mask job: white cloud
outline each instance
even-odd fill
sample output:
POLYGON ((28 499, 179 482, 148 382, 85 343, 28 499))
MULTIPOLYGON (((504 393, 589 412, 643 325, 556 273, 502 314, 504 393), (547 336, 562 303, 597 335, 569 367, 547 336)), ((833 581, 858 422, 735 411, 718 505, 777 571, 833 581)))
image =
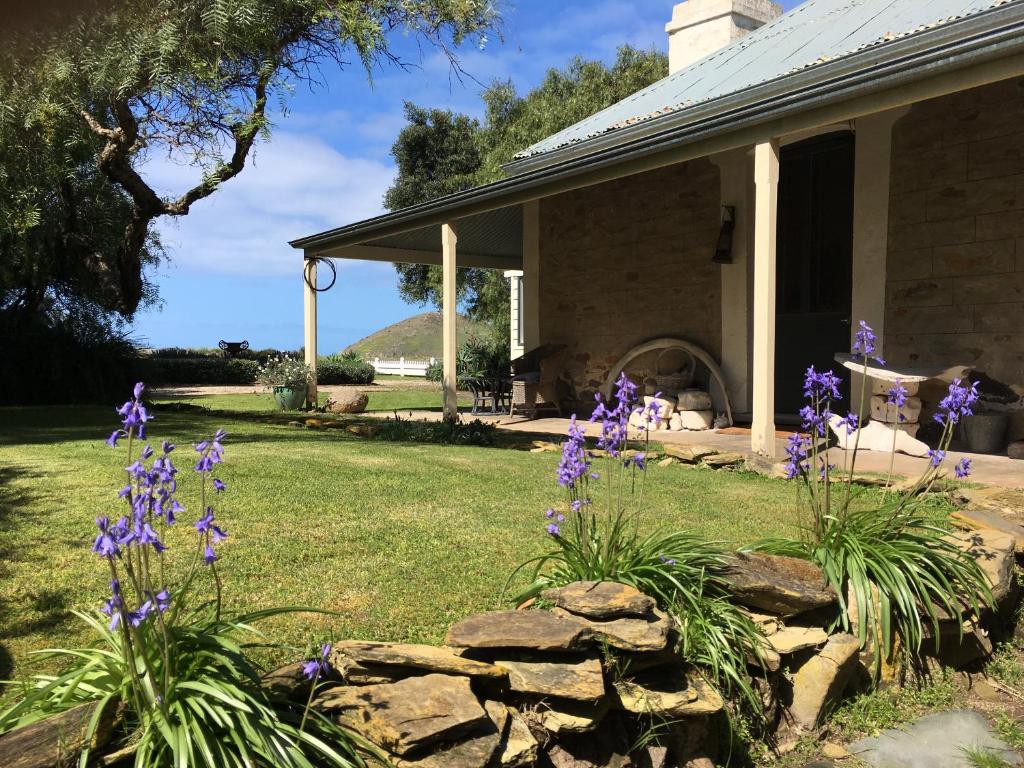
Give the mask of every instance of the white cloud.
MULTIPOLYGON (((275 132, 270 142, 259 145, 244 170, 209 197, 194 204, 189 214, 173 221, 166 217, 159 220, 160 232, 174 264, 185 269, 246 275, 295 274, 299 255, 287 242, 293 238, 382 214, 382 196, 394 178, 394 168, 379 161, 346 156, 318 137, 308 134, 282 131, 275 132)), ((167 161, 150 161, 146 169, 147 178, 160 192, 179 194, 198 179, 197 169, 167 161)))

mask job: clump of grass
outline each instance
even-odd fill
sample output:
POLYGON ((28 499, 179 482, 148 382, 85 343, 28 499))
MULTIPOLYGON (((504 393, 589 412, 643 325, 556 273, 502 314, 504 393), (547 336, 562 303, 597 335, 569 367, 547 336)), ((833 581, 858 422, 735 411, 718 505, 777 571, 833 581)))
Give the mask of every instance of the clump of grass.
POLYGON ((968 747, 963 750, 964 756, 967 762, 974 768, 1009 768, 1010 764, 998 753, 994 751, 977 747, 968 747))
POLYGON ((1024 724, 1007 710, 998 710, 994 715, 993 727, 997 735, 1012 748, 1019 750, 1024 750, 1024 724))
POLYGON ((881 731, 902 725, 926 713, 946 711, 955 708, 963 702, 964 694, 951 671, 943 670, 942 674, 916 685, 898 686, 872 690, 840 705, 830 717, 829 725, 846 738, 854 738, 865 735, 874 735, 881 731))
POLYGON ((497 431, 496 426, 478 419, 467 422, 443 420, 436 422, 402 419, 396 412, 393 418, 383 419, 377 423, 375 435, 378 439, 400 442, 413 442, 448 445, 491 446, 495 443, 497 431))

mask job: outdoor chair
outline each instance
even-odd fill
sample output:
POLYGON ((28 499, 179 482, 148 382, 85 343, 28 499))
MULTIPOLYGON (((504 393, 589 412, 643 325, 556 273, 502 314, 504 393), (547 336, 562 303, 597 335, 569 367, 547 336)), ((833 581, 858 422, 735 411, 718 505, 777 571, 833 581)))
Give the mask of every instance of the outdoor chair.
POLYGON ((459 380, 473 394, 472 415, 478 415, 483 409, 487 409, 487 413, 494 415, 507 412, 511 405, 511 396, 512 388, 511 384, 507 379, 497 378, 471 377, 464 377, 459 380))
POLYGON ((238 357, 240 353, 249 349, 249 342, 245 340, 238 342, 229 342, 224 340, 220 340, 218 346, 224 353, 225 357, 230 358, 234 358, 238 357))

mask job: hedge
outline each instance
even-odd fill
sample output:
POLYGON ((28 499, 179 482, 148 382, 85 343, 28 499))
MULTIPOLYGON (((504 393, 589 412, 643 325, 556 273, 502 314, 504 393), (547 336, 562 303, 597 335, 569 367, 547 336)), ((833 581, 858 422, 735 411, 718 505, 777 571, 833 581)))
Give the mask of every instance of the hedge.
POLYGON ((317 379, 319 384, 338 385, 365 385, 370 384, 374 381, 375 370, 372 364, 353 357, 332 355, 318 358, 317 367, 317 379))
POLYGON ((256 360, 232 359, 221 357, 169 358, 151 357, 141 357, 136 362, 139 379, 152 386, 169 385, 249 385, 254 383, 259 367, 256 360))

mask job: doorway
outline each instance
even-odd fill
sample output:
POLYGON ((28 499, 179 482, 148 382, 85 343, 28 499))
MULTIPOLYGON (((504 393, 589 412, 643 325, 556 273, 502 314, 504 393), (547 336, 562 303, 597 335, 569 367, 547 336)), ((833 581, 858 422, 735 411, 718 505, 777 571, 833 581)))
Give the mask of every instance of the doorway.
POLYGON ((835 367, 834 354, 849 350, 852 294, 852 245, 854 166, 854 133, 841 131, 781 147, 778 195, 777 243, 775 408, 779 422, 792 421, 803 404, 802 387, 804 372, 810 364, 821 370, 835 367))

